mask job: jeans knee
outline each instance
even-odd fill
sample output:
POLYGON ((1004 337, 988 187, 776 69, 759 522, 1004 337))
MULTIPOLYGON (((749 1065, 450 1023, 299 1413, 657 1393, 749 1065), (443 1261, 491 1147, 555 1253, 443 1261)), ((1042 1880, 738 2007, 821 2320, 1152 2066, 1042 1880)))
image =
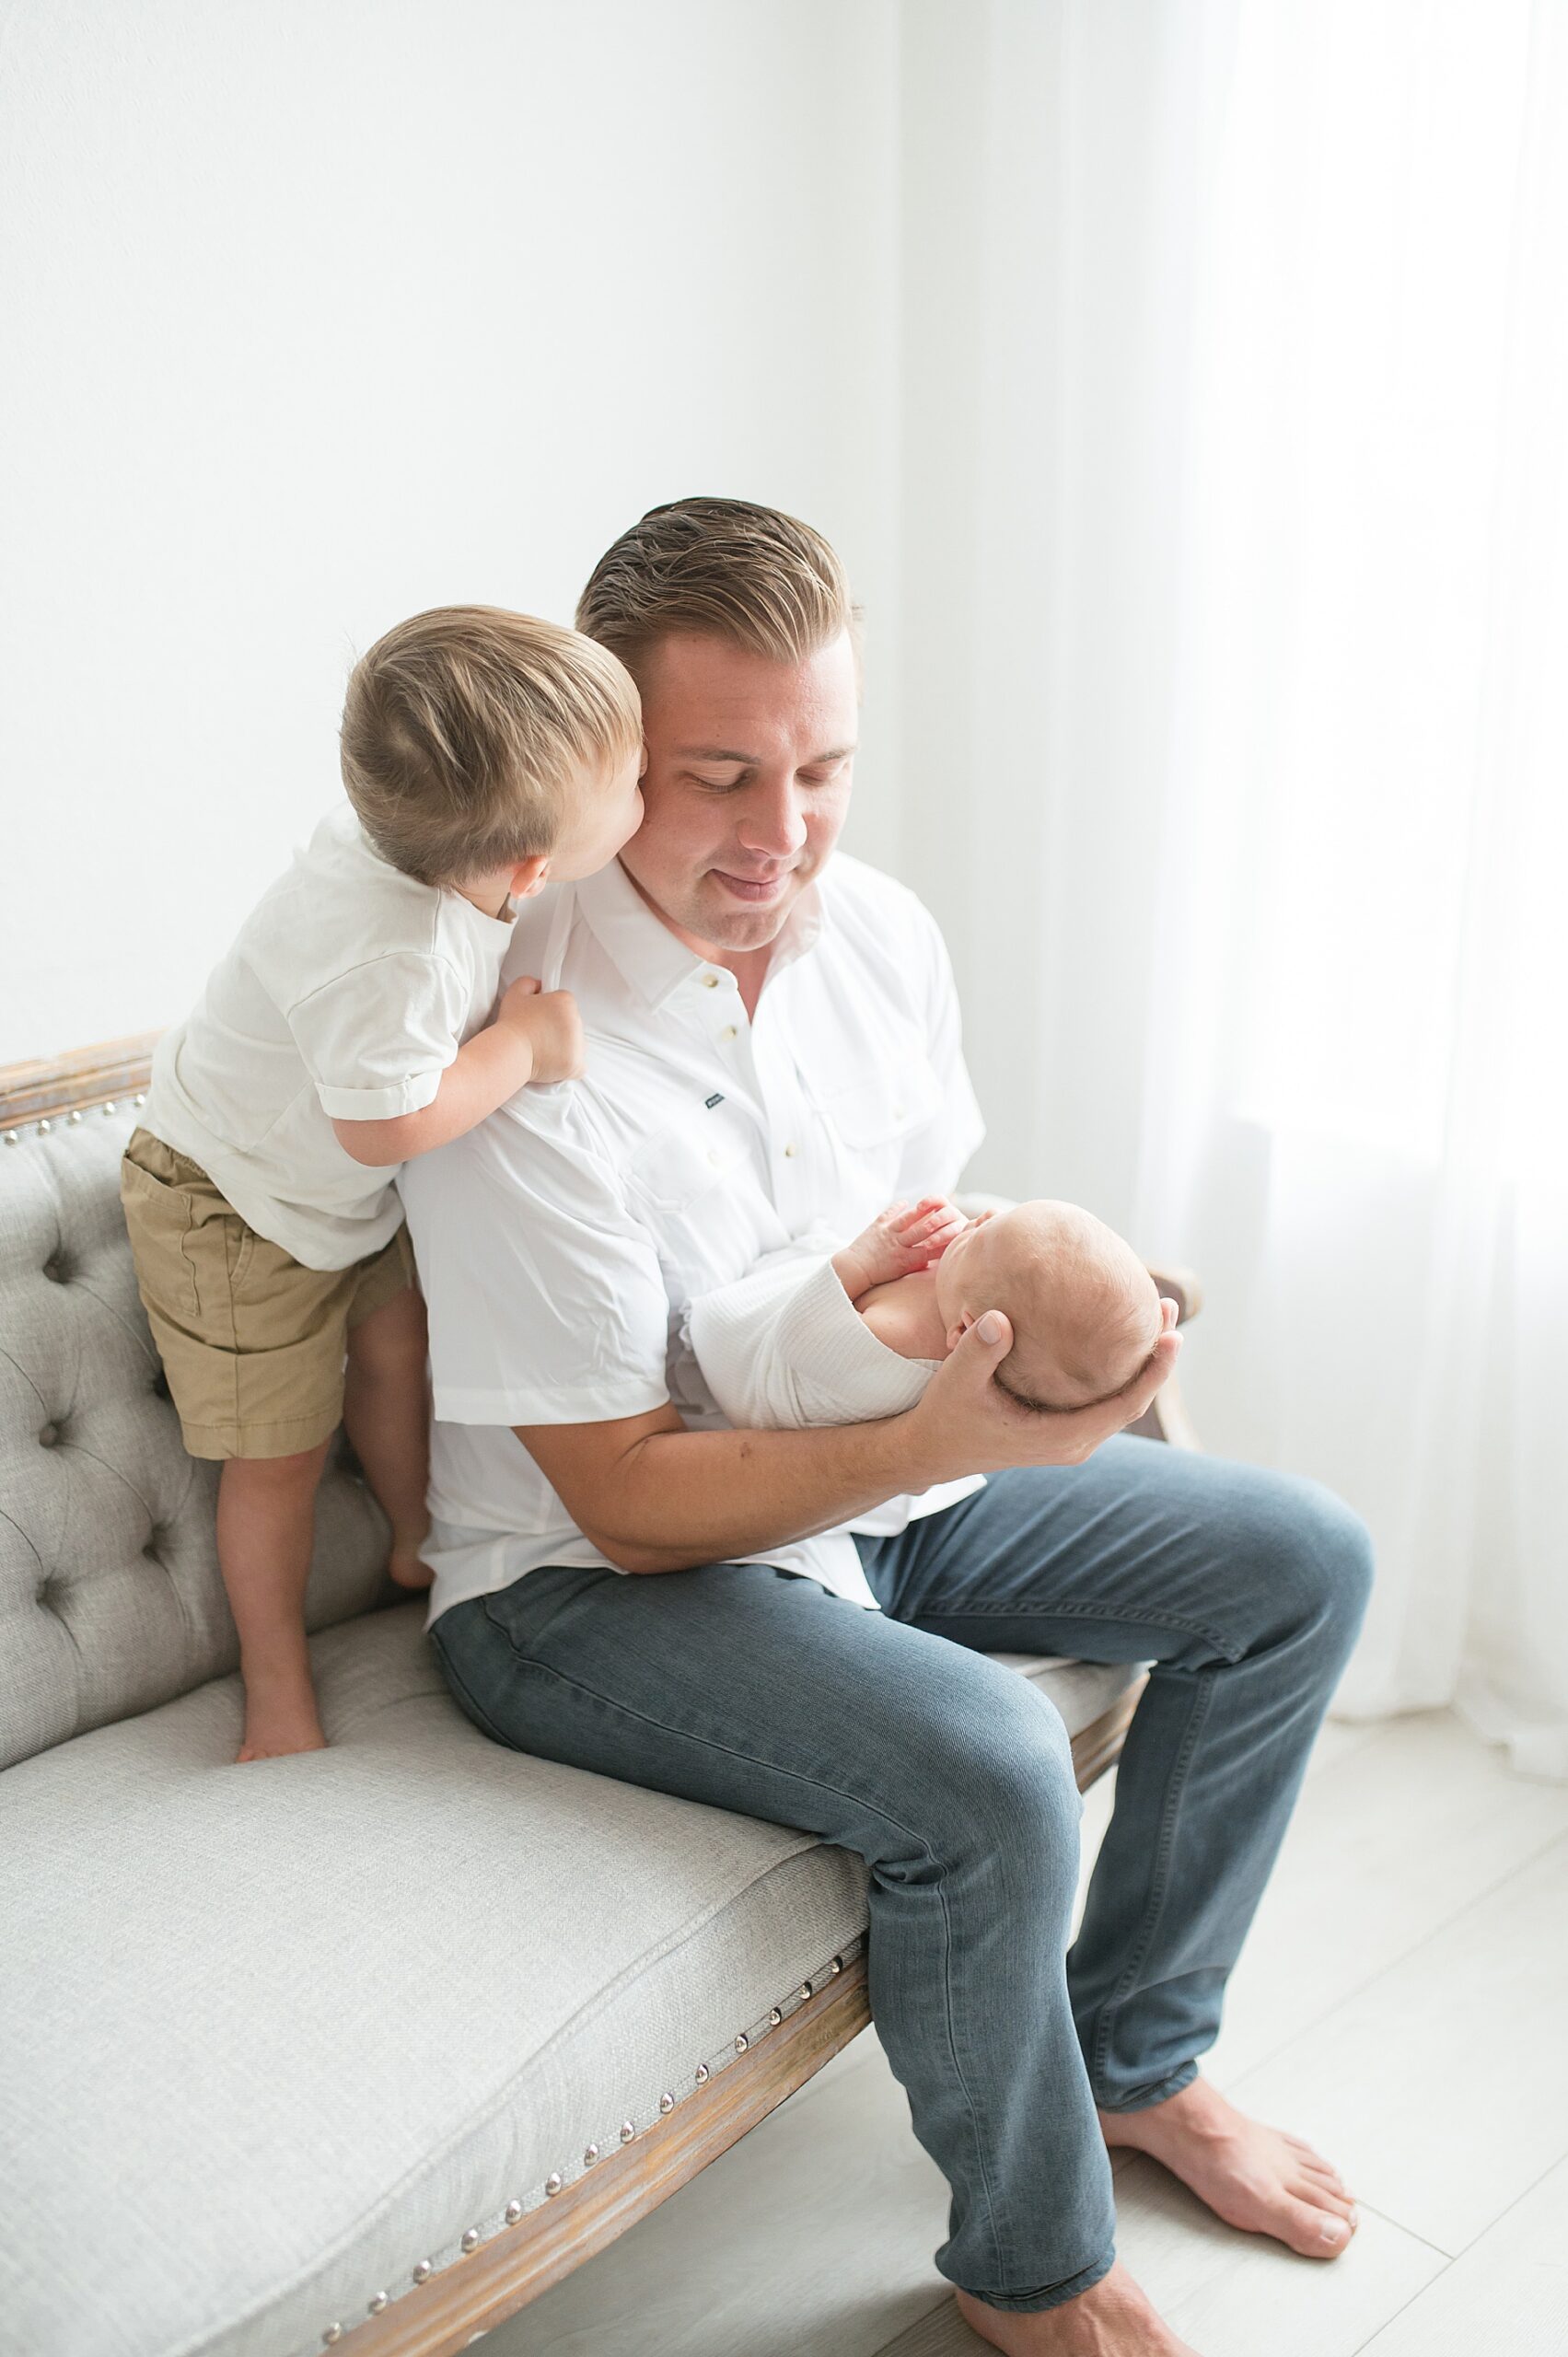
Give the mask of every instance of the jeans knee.
POLYGON ((1283 1531, 1285 1585, 1295 1602, 1298 1626, 1318 1634, 1327 1654, 1342 1663, 1349 1654, 1362 1625, 1374 1582, 1374 1553, 1371 1535, 1363 1518, 1332 1491, 1314 1480, 1300 1479, 1292 1483, 1291 1508, 1283 1531))
POLYGON ((1000 1707, 993 1721, 981 1730, 971 1728, 946 1783, 951 1805, 951 1840, 1010 1875, 1025 1878, 1043 1901, 1054 1895, 1070 1908, 1076 1890, 1082 1809, 1067 1735, 1058 1713, 1022 1680, 1016 1707, 1000 1707))

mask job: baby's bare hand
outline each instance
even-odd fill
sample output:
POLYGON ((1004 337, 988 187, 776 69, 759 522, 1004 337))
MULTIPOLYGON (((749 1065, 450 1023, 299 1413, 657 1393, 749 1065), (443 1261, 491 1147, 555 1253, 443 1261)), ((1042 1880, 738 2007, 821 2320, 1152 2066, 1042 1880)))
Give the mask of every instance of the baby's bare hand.
POLYGON ((833 1260, 852 1297, 877 1284, 891 1282, 931 1266, 968 1222, 946 1198, 927 1197, 912 1205, 901 1200, 891 1204, 833 1260))
POLYGON ((580 1015, 575 996, 567 991, 542 992, 538 978, 523 977, 507 986, 495 1018, 528 1039, 534 1056, 530 1082, 542 1085, 580 1077, 586 1067, 586 1046, 580 1015))

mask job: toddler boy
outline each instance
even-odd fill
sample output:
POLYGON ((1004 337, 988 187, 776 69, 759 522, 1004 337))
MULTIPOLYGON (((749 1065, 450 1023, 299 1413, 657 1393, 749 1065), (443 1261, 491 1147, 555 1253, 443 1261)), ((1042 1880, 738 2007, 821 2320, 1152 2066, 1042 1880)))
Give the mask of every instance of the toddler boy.
POLYGON ((319 1479, 340 1419, 391 1526, 390 1573, 404 1586, 422 1587, 428 1445, 424 1316, 395 1182, 401 1162, 466 1132, 527 1084, 560 1082, 582 1072, 582 1032, 572 995, 522 977, 494 1004, 517 903, 552 879, 582 877, 608 863, 640 823, 643 753, 639 694, 618 658, 572 630, 493 608, 433 610, 394 627, 355 665, 347 688, 340 751, 348 804, 331 812, 249 915, 190 1016, 158 1041, 145 1118, 127 1144, 121 1184, 140 1289, 190 1453, 219 1460, 217 1551, 239 1635, 246 1712, 240 1761, 322 1747, 302 1618, 319 1479))
POLYGON ((1040 1200, 969 1219, 946 1199, 931 1197, 912 1207, 895 1203, 849 1245, 833 1251, 830 1238, 814 1232, 761 1260, 748 1276, 693 1300, 682 1330, 718 1406, 738 1428, 837 1424, 898 1414, 914 1404, 942 1361, 986 1310, 1003 1311, 1015 1335, 993 1380, 1020 1405, 1040 1412, 1082 1409, 1122 1390, 1141 1371, 1175 1314, 1132 1248, 1095 1216, 1069 1203, 1040 1200))

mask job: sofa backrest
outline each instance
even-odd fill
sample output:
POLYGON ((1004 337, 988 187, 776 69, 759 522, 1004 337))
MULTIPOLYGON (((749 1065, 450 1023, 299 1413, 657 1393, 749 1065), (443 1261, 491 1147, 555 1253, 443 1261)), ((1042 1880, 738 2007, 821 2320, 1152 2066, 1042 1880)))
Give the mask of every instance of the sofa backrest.
MULTIPOLYGON (((119 1159, 135 1114, 97 1109, 24 1130, 0 1151, 0 1765, 7 1765, 90 1728, 143 1712, 238 1666, 238 1643, 215 1556, 215 1515, 217 1467, 187 1457, 137 1293, 118 1190, 119 1159)), ((336 1623, 398 1594, 386 1580, 387 1525, 363 1484, 336 1462, 322 1481, 306 1620, 312 1630, 336 1623)))

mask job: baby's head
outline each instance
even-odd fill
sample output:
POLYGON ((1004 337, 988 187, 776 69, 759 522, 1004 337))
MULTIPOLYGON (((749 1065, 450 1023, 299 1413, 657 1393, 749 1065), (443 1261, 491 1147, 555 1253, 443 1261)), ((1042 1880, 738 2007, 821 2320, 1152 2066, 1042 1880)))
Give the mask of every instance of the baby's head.
POLYGON ((509 888, 531 892, 548 877, 582 877, 608 863, 640 823, 643 741, 639 691, 620 659, 592 640, 552 622, 487 607, 451 607, 421 613, 389 630, 356 662, 348 684, 341 737, 342 771, 348 795, 372 844, 399 870, 427 885, 462 889, 480 879, 527 869, 509 888))
POLYGON ((1099 1220, 1076 1206, 1055 1201, 1030 1201, 1005 1212, 982 1215, 958 1236, 934 1268, 937 1303, 947 1327, 948 1349, 989 1308, 1005 1313, 1015 1339, 995 1376, 998 1385, 1023 1405, 1044 1411, 1084 1408, 1121 1389, 1145 1364, 1163 1329, 1163 1314, 1155 1283, 1130 1247, 1099 1220))

